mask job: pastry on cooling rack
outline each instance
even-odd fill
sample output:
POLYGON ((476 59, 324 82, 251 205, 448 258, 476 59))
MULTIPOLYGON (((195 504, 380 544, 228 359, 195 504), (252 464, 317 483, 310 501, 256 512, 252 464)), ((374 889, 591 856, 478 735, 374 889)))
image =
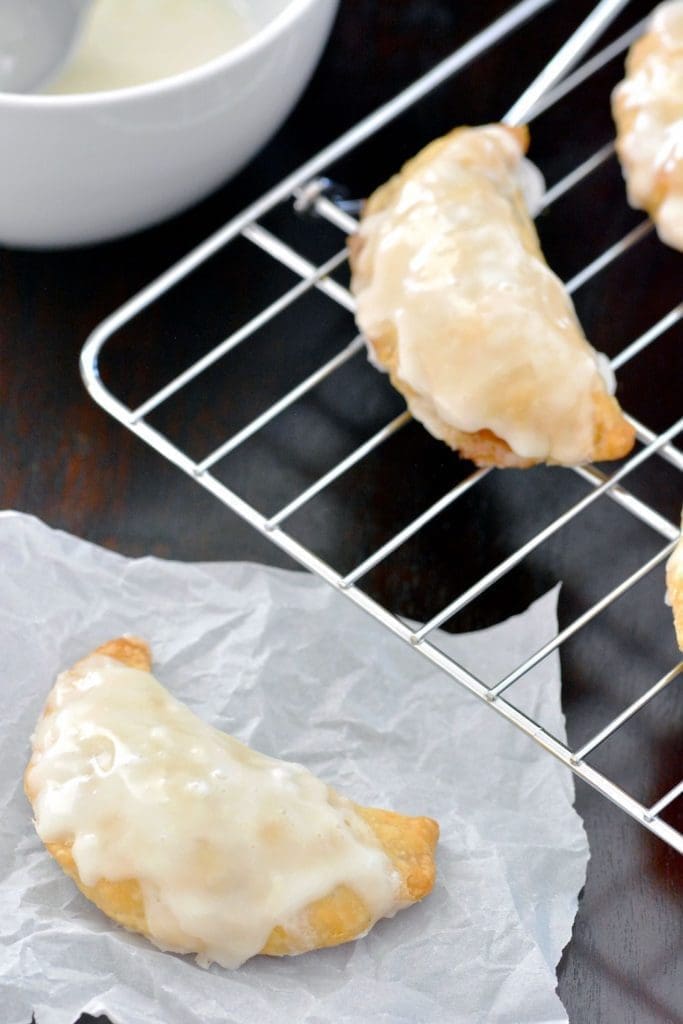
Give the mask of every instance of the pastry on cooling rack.
POLYGON ((653 14, 646 34, 635 43, 628 54, 625 79, 614 90, 612 100, 613 113, 617 128, 616 148, 625 176, 629 203, 636 208, 645 210, 653 217, 661 241, 683 252, 683 0, 673 0, 659 6, 653 14))
POLYGON ((119 924, 145 935, 161 949, 197 954, 199 962, 235 967, 255 954, 286 955, 338 944, 364 935, 375 922, 424 897, 433 888, 438 825, 430 819, 359 806, 336 793, 301 766, 266 757, 203 722, 168 693, 150 673, 150 651, 141 640, 122 638, 109 642, 57 678, 33 737, 33 753, 25 774, 25 790, 33 807, 37 832, 52 855, 88 898, 119 924))
POLYGON ((667 602, 672 606, 676 636, 679 648, 683 651, 683 538, 682 536, 668 561, 666 568, 667 602))
POLYGON ((582 333, 566 289, 545 263, 521 190, 527 129, 491 125, 477 128, 459 128, 430 144, 367 201, 357 235, 350 239, 352 288, 357 300, 357 322, 367 338, 373 360, 388 372, 393 384, 403 394, 413 415, 434 435, 480 465, 525 467, 540 462, 571 464, 618 458, 630 451, 635 437, 605 381, 601 361, 582 333))

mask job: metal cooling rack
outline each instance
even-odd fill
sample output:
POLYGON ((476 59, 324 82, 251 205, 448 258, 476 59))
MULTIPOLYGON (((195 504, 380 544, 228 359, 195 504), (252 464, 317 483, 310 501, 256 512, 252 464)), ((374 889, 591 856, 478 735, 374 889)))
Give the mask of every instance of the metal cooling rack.
MULTIPOLYGON (((679 537, 679 528, 623 486, 629 474, 648 460, 660 458, 682 472, 683 453, 672 443, 683 428, 683 418, 658 434, 628 415, 642 447, 609 476, 593 465, 555 472, 575 472, 592 487, 590 492, 416 630, 358 587, 367 573, 492 472, 478 468, 344 576, 287 532, 287 520, 299 509, 409 423, 409 412, 397 416, 273 515, 267 516, 211 473, 214 466, 355 356, 363 346, 362 337, 354 336, 341 350, 246 426, 199 460, 193 459, 147 421, 152 412, 284 310, 317 290, 352 314, 354 305, 351 293, 330 275, 347 260, 345 246, 321 265, 315 265, 258 221, 280 204, 293 204, 297 211, 312 211, 346 235, 357 226, 346 204, 334 202, 323 171, 542 10, 552 0, 523 0, 415 83, 336 140, 187 255, 109 317, 90 335, 80 357, 83 379, 93 398, 108 412, 306 568, 311 570, 543 747, 585 781, 674 848, 683 853, 683 835, 660 816, 683 792, 683 780, 647 807, 585 761, 589 754, 648 704, 662 689, 680 681, 683 663, 676 665, 579 749, 571 750, 512 704, 502 695, 543 659, 586 626, 667 558, 679 537), (659 552, 492 687, 444 654, 430 640, 431 633, 492 586, 538 546, 604 496, 617 503, 665 540, 659 552), (103 347, 115 333, 220 250, 240 236, 294 272, 300 281, 135 409, 122 402, 101 381, 97 365, 103 347)), ((509 123, 531 122, 617 56, 642 32, 642 22, 577 67, 602 30, 625 5, 623 0, 603 0, 503 119, 509 123)), ((642 240, 653 228, 647 218, 567 282, 570 294, 642 240)), ((612 360, 613 370, 618 370, 678 324, 683 317, 681 301, 612 360)), ((551 187, 544 196, 545 209, 614 156, 609 143, 551 187)))

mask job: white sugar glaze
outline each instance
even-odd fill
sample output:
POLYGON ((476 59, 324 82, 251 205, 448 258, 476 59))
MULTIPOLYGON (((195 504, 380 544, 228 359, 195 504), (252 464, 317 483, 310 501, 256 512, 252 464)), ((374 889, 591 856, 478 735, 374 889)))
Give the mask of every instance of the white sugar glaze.
POLYGON ((279 924, 296 933, 303 908, 345 883, 361 897, 375 920, 398 910, 398 875, 370 829, 348 800, 336 794, 303 767, 264 756, 201 721, 184 705, 175 700, 149 673, 132 669, 103 655, 92 655, 59 677, 52 694, 52 705, 34 735, 34 762, 29 771, 37 830, 43 841, 73 842, 72 853, 83 882, 139 880, 149 931, 160 948, 200 954, 200 962, 235 967, 261 950, 272 929, 279 924))
POLYGON ((431 409, 447 424, 469 433, 488 427, 522 457, 572 464, 588 460, 593 445, 594 392, 605 390, 597 354, 584 338, 565 287, 541 259, 524 244, 518 203, 524 157, 518 139, 499 125, 457 131, 426 159, 404 172, 402 186, 386 209, 368 213, 359 226, 363 244, 358 261, 357 319, 368 338, 380 337, 390 328, 396 333, 398 358, 397 376, 415 391, 410 408, 440 437, 431 409))
POLYGON ((655 214, 658 233, 664 242, 683 251, 683 0, 673 0, 658 6, 647 29, 651 44, 646 55, 614 90, 614 102, 636 115, 630 129, 620 133, 618 148, 625 174, 629 201, 635 208, 648 209, 662 173, 666 176, 665 194, 655 214))
POLYGON ((86 15, 84 27, 74 53, 64 69, 43 91, 53 94, 73 94, 125 88, 167 77, 200 65, 221 55, 244 41, 255 31, 256 25, 245 0, 95 0, 86 15))

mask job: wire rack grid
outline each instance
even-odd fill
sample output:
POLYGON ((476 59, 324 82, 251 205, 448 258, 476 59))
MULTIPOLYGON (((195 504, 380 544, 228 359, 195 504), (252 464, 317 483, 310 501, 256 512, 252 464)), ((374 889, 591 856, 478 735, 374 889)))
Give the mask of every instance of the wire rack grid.
MULTIPOLYGON (((366 118, 249 207, 110 316, 91 334, 82 351, 80 372, 93 398, 109 413, 306 568, 312 571, 553 755, 577 775, 678 851, 683 853, 683 835, 660 816, 683 792, 683 779, 647 806, 587 762, 587 757, 666 688, 680 682, 683 663, 675 665, 578 749, 571 749, 514 706, 504 694, 541 661, 584 628, 669 557, 679 537, 679 527, 624 486, 627 477, 646 462, 661 459, 676 470, 683 471, 683 452, 673 443, 683 428, 683 418, 658 433, 628 414, 641 446, 609 476, 592 464, 573 469, 590 487, 584 496, 416 629, 366 593, 360 585, 368 573, 496 470, 474 470, 344 575, 286 530, 288 521, 296 512, 403 429, 411 419, 408 411, 396 416, 277 511, 266 515, 211 472, 215 466, 365 349, 363 339, 355 334, 330 358, 252 420, 200 459, 193 458, 149 422, 149 415, 289 307, 317 290, 352 315, 353 295, 332 275, 347 262, 345 243, 332 257, 317 265, 259 221, 282 203, 322 219, 345 235, 354 232, 353 204, 336 201, 323 171, 542 10, 552 0, 523 0, 398 96, 366 118), (603 497, 617 503, 664 541, 655 554, 530 656, 491 686, 443 653, 430 638, 433 632, 494 585, 539 546, 603 497), (125 325, 236 238, 245 239, 296 274, 299 281, 136 407, 130 407, 113 394, 100 379, 99 362, 104 345, 125 325)), ((532 122, 623 52, 642 31, 641 22, 582 63, 578 64, 625 0, 602 0, 503 119, 509 123, 532 122)), ((639 243, 652 231, 651 221, 645 219, 565 283, 571 294, 639 243)), ((679 296, 670 310, 611 360, 616 372, 681 323, 683 306, 679 296)), ((609 142, 550 187, 542 200, 545 210, 586 180, 614 155, 613 144, 609 142)))

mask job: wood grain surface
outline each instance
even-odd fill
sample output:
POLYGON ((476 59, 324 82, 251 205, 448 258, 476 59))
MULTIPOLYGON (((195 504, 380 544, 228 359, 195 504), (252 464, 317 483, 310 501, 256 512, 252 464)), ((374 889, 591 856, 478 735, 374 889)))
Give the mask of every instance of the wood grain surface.
MULTIPOLYGON (((333 35, 311 85, 287 124, 244 172, 211 198, 173 221, 123 241, 84 250, 46 253, 0 250, 0 504, 37 515, 49 524, 131 556, 152 554, 186 560, 243 559, 292 567, 281 552, 98 408, 87 396, 78 375, 78 356, 85 337, 101 318, 251 200, 498 15, 507 3, 442 0, 343 0, 333 35)), ((683 1020, 683 858, 579 781, 575 798, 590 838, 591 858, 573 936, 559 967, 559 992, 573 1024, 674 1024, 683 1020)), ((392 610, 419 619, 432 614, 588 491, 588 485, 566 470, 496 473, 374 570, 363 586, 392 610)), ((101 364, 105 382, 134 404, 294 280, 244 245, 237 258, 224 253, 110 342, 101 364)), ((273 512, 402 409, 401 402, 380 376, 358 359, 217 468, 218 475, 265 512, 273 512)), ((204 454, 352 337, 351 319, 323 298, 312 298, 154 414, 151 421, 194 455, 204 454)), ((292 519, 291 531, 339 570, 348 570, 471 470, 413 423, 292 519)), ((591 7, 559 2, 332 169, 354 197, 365 195, 429 139, 457 124, 498 119, 591 7)), ((563 690, 570 744, 583 743, 675 663, 676 653, 660 567, 562 648, 563 690)), ((605 497, 539 548, 447 626, 461 631, 500 621, 561 580, 560 617, 564 626, 661 548, 664 540, 605 497)), ((613 355, 679 301, 682 259, 651 236, 577 292, 576 305, 588 335, 598 348, 613 355)), ((638 799, 652 803, 683 775, 681 686, 670 687, 590 759, 638 799)), ((626 206, 618 168, 612 159, 572 196, 543 215, 538 226, 549 262, 566 279, 641 220, 626 206)), ((607 95, 619 76, 619 60, 534 127, 531 153, 552 183, 612 137, 607 95)), ((626 409, 657 431, 681 416, 681 324, 619 373, 619 396, 626 409)), ((682 475, 658 458, 628 478, 628 488, 676 522, 683 497, 682 475)), ((322 224, 298 221, 288 209, 274 214, 272 225, 298 239, 313 258, 329 256, 341 239, 322 224)), ((646 13, 649 6, 635 2, 609 32, 611 39, 646 13)), ((667 818, 683 828, 681 800, 667 818)))

